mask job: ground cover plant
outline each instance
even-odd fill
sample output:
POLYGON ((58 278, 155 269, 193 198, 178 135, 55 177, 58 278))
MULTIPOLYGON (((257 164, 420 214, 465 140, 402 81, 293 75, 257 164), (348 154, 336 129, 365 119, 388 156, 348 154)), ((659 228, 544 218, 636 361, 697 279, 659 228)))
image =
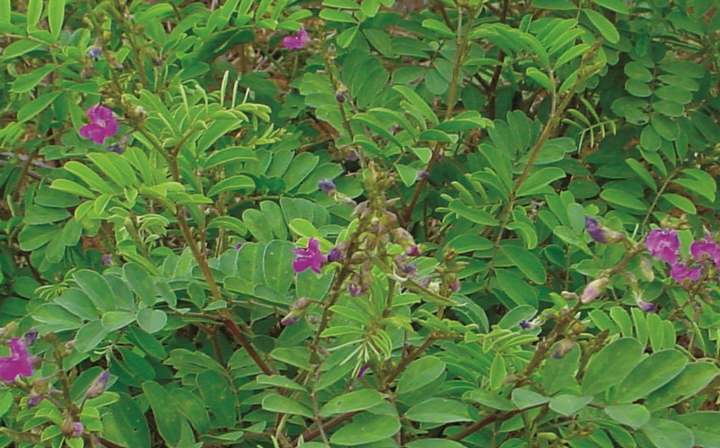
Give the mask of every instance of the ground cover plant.
POLYGON ((720 307, 720 221, 715 178, 720 171, 719 85, 720 13, 714 0, 433 0, 428 2, 381 0, 153 2, 117 0, 0 0, 0 447, 373 447, 441 448, 482 447, 665 448, 720 447, 720 307))

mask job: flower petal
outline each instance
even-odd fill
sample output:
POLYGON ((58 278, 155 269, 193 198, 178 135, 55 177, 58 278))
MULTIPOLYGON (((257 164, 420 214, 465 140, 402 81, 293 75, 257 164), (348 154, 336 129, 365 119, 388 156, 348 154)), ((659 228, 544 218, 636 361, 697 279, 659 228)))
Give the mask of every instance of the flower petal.
POLYGON ((80 128, 79 133, 83 138, 89 139, 99 145, 103 144, 107 136, 106 130, 102 127, 94 123, 90 123, 92 124, 85 125, 80 128))

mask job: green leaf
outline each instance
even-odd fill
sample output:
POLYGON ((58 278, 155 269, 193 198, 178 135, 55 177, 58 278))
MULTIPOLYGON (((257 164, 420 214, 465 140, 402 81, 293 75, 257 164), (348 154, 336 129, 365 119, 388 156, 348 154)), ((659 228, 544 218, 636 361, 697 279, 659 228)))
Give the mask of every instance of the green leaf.
POLYGON ((243 175, 236 175, 221 181, 212 187, 206 195, 210 197, 215 196, 221 193, 231 191, 240 194, 247 194, 253 192, 255 189, 255 182, 250 177, 243 175))
POLYGON ((553 167, 547 167, 541 169, 530 175, 517 191, 516 197, 520 197, 538 194, 543 192, 542 190, 546 188, 549 184, 566 176, 565 172, 559 168, 553 167))
POLYGON ((48 5, 48 17, 49 27, 52 35, 55 40, 57 40, 61 32, 65 14, 65 0, 49 0, 48 5))
POLYGON ((190 421, 192 425, 199 433, 204 434, 208 432, 210 428, 210 418, 203 402, 192 392, 184 388, 177 388, 173 390, 171 397, 173 401, 171 405, 176 406, 183 416, 190 421))
POLYGON ((657 191, 657 186, 655 181, 648 171, 646 167, 636 160, 634 159, 626 159, 626 162, 642 181, 655 191, 657 191))
POLYGON ((15 93, 24 93, 28 92, 34 88, 47 76, 55 69, 54 65, 49 64, 26 74, 19 75, 12 84, 11 91, 15 93))
POLYGON ((440 439, 426 438, 422 439, 416 440, 405 445, 408 448, 464 448, 466 446, 452 440, 440 439))
POLYGON ((623 338, 615 341, 605 347, 590 359, 582 384, 582 394, 587 396, 597 394, 604 391, 610 387, 621 382, 641 360, 644 349, 635 339, 627 338, 623 338))
POLYGON ((75 273, 73 277, 78 284, 87 294, 93 302, 97 309, 103 312, 112 311, 115 307, 114 295, 107 281, 97 272, 89 270, 82 270, 75 273))
POLYGON ((538 305, 538 300, 536 291, 520 276, 508 270, 502 269, 497 269, 495 274, 502 291, 506 293, 517 305, 529 305, 536 308, 538 305))
POLYGON ((532 281, 537 284, 541 284, 545 283, 547 277, 545 268, 536 256, 524 248, 508 244, 501 245, 501 252, 532 281))
POLYGON ((91 191, 75 182, 69 180, 63 179, 55 179, 50 187, 56 190, 92 199, 96 196, 91 191))
POLYGON ((64 220, 71 216, 67 210, 59 208, 50 208, 37 205, 32 205, 26 210, 24 221, 26 225, 37 225, 48 224, 64 220))
POLYGON ((441 398, 432 398, 412 406, 406 413, 404 417, 410 420, 425 423, 442 424, 456 422, 471 421, 464 404, 458 401, 441 398))
POLYGON ((621 402, 631 402, 640 398, 644 398, 651 392, 663 386, 681 373, 688 361, 683 354, 678 351, 673 349, 669 349, 653 353, 636 365, 626 378, 622 382, 617 392, 616 401, 621 402))
POLYGON ((214 218, 213 218, 207 226, 207 229, 220 228, 232 231, 238 235, 243 236, 247 235, 248 230, 244 223, 237 218, 230 216, 219 216, 214 218))
POLYGON ((628 6, 623 0, 594 0, 595 4, 599 5, 605 8, 616 12, 622 14, 626 15, 630 13, 628 6))
POLYGON ((161 310, 156 310, 149 308, 143 308, 137 314, 137 321, 141 328, 147 332, 152 334, 161 330, 164 328, 167 322, 167 314, 161 310))
POLYGON ((695 439, 694 443, 698 446, 706 448, 720 448, 720 412, 712 411, 701 411, 699 412, 690 412, 674 416, 674 419, 688 428, 693 432, 695 439))
POLYGON ((110 311, 103 314, 102 319, 102 323, 104 328, 107 332, 111 332, 125 327, 136 320, 136 314, 131 312, 125 311, 110 311))
POLYGON ((651 418, 650 421, 641 428, 650 441, 658 448, 692 448, 694 444, 695 439, 692 431, 680 423, 670 420, 655 418, 651 418))
POLYGON ((687 213, 692 214, 697 214, 697 210, 693 202, 686 198, 682 196, 676 194, 670 193, 666 193, 661 196, 662 199, 668 202, 673 206, 687 213))
POLYGON ((499 224, 497 220, 488 213, 482 210, 471 208, 464 204, 459 200, 455 199, 449 204, 448 208, 459 216, 467 219, 475 223, 482 225, 494 226, 499 224))
POLYGON ((348 13, 341 11, 334 10, 330 9, 321 9, 319 13, 319 17, 323 19, 331 22, 350 23, 355 24, 356 22, 354 18, 348 13))
POLYGON ((80 328, 75 338, 75 349, 80 353, 87 353, 91 351, 100 344, 108 333, 108 331, 100 319, 89 322, 80 328))
POLYGON ((203 400, 210 412, 214 417, 216 425, 227 428, 234 427, 237 423, 236 409, 237 403, 236 397, 226 377, 216 370, 206 370, 197 375, 197 385, 203 400))
POLYGON ((606 188, 601 192, 600 197, 613 205, 623 207, 640 212, 644 212, 648 210, 649 206, 644 200, 640 199, 628 192, 612 188, 606 188))
POLYGON ((542 9, 559 10, 563 10, 568 11, 577 9, 577 6, 569 0, 532 0, 532 7, 542 9))
POLYGON ((652 392, 648 397, 645 404, 652 411, 668 408, 677 403, 691 397, 701 390, 720 374, 720 370, 713 364, 706 362, 695 362, 687 365, 683 371, 669 382, 660 388, 652 392))
POLYGON ((576 414, 587 406, 592 401, 593 397, 580 397, 569 395, 562 395, 552 398, 549 405, 550 409, 564 416, 570 416, 576 414))
POLYGON ((292 380, 284 376, 280 375, 259 375, 256 380, 258 384, 265 385, 282 388, 288 390, 303 391, 307 390, 304 387, 292 380))
POLYGON ((463 395, 463 399, 473 401, 490 408, 505 411, 511 411, 516 409, 516 406, 510 400, 495 393, 484 389, 476 389, 465 392, 463 395))
POLYGON ((518 409, 524 409, 537 406, 546 403, 550 402, 551 399, 543 396, 533 391, 526 389, 514 389, 512 392, 512 402, 516 405, 518 409))
POLYGON ((340 48, 347 48, 351 44, 357 33, 359 29, 359 24, 358 26, 352 27, 345 30, 338 36, 336 40, 340 48))
POLYGON ((124 264, 123 269, 124 276, 127 280, 129 286, 132 290, 140 299, 144 303, 149 306, 155 305, 157 292, 152 279, 146 269, 135 263, 131 263, 124 264))
POLYGON ((115 443, 121 446, 139 448, 150 448, 150 432, 143 412, 136 403, 135 400, 125 393, 118 393, 119 400, 109 406, 106 412, 103 413, 102 424, 102 436, 106 439, 115 443))
POLYGON ((319 414, 322 416, 328 416, 365 410, 375 407, 384 401, 382 395, 377 391, 369 389, 361 389, 333 398, 320 409, 319 414))
POLYGON ((330 442, 337 445, 354 447, 379 441, 392 437, 399 431, 401 426, 397 417, 388 415, 375 415, 364 413, 354 417, 352 423, 344 426, 332 435, 330 442))
POLYGON ((605 413, 614 420, 621 424, 629 426, 635 429, 639 428, 645 424, 650 420, 650 413, 645 406, 637 404, 624 404, 626 405, 609 406, 604 409, 605 413))
POLYGON ((27 4, 27 9, 26 13, 27 21, 27 29, 28 33, 37 30, 37 26, 42 14, 43 8, 43 0, 29 0, 27 4))
POLYGON ((440 37, 451 38, 455 38, 455 33, 444 23, 438 20, 434 19, 426 19, 422 21, 422 26, 427 29, 431 30, 437 33, 440 37))
POLYGON ((303 416, 309 418, 313 418, 313 414, 311 410, 294 400, 277 394, 272 394, 265 397, 262 401, 262 408, 267 411, 286 414, 303 416))
POLYGON ((146 398, 154 414, 156 426, 162 438, 171 446, 175 446, 180 442, 183 423, 184 419, 180 414, 177 408, 169 405, 172 401, 172 396, 167 390, 157 383, 153 381, 144 381, 142 387, 146 398))
POLYGON ((399 85, 396 85, 392 88, 405 97, 406 100, 430 122, 435 125, 439 125, 439 120, 429 105, 413 90, 408 87, 399 85))
POLYGON ((582 11, 603 37, 606 40, 611 43, 618 43, 620 39, 620 35, 614 25, 603 15, 591 9, 583 9, 582 11))
POLYGON ((536 82, 541 86, 549 92, 555 92, 555 85, 551 79, 546 74, 542 72, 538 69, 534 67, 529 67, 526 71, 527 76, 536 82))
POLYGON ((381 4, 380 0, 362 0, 361 7, 361 11, 368 17, 375 17, 381 4))
POLYGON ((42 95, 22 106, 17 113, 17 121, 21 123, 29 120, 44 110, 59 96, 61 92, 51 92, 42 95))
POLYGON ((444 374, 446 365, 439 359, 433 356, 427 356, 412 362, 408 367, 401 375, 398 380, 397 393, 399 395, 411 393, 431 383, 444 374))

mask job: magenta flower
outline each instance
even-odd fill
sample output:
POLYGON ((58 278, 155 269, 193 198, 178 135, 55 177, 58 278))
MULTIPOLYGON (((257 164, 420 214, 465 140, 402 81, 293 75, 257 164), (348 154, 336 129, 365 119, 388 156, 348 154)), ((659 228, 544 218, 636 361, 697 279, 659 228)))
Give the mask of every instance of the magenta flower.
POLYGON ((28 377, 33 375, 34 371, 30 355, 25 344, 21 338, 12 338, 8 343, 11 350, 11 356, 7 357, 0 357, 0 378, 7 382, 11 382, 15 380, 17 376, 23 376, 28 377))
POLYGON ((287 36, 282 40, 282 44, 285 48, 294 50, 295 49, 302 49, 306 47, 311 41, 309 36, 304 27, 301 27, 296 36, 287 36))
POLYGON ((686 279, 691 279, 689 280, 695 281, 699 280, 702 274, 702 268, 698 266, 696 267, 688 267, 679 263, 672 266, 670 273, 672 277, 675 281, 679 283, 686 279))
POLYGON ((91 106, 86 112, 92 123, 80 127, 79 134, 84 138, 92 140, 97 144, 102 145, 106 139, 117 134, 119 127, 117 119, 111 109, 102 105, 91 106))
POLYGON ((611 243, 620 241, 624 239, 624 235, 622 233, 612 230, 601 225, 596 218, 589 216, 585 216, 585 229, 594 241, 601 243, 611 243))
POLYGON ((680 242, 676 230, 672 229, 657 229, 650 231, 646 238, 645 244, 651 255, 658 260, 662 260, 671 265, 675 265, 678 260, 678 253, 680 242))
POLYGON ((720 268, 720 247, 715 243, 711 241, 697 241, 692 243, 690 250, 691 254, 696 260, 701 261, 706 258, 714 261, 716 266, 716 267, 720 268))
POLYGON ((316 273, 321 273, 321 267, 324 261, 324 257, 319 248, 319 241, 315 238, 310 238, 307 249, 293 249, 293 251, 298 257, 293 261, 293 268, 296 273, 302 272, 309 268, 310 268, 316 273))

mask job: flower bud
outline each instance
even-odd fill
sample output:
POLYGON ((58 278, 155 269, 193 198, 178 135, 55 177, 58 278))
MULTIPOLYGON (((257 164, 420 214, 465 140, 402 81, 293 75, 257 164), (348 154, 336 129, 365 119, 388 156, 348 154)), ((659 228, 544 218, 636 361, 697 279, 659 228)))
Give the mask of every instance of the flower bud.
POLYGON ((322 178, 318 183, 318 188, 322 191, 328 194, 330 194, 334 192, 336 188, 333 180, 328 178, 322 178))
POLYGON ((557 344, 551 356, 555 359, 562 359, 573 349, 575 345, 573 341, 566 339, 557 344))
POLYGON ((652 266, 648 258, 642 256, 640 262, 640 267, 641 273, 644 279, 650 282, 654 280, 655 276, 652 266))
POLYGON ((29 347, 30 346, 31 346, 37 341, 38 337, 38 330, 34 329, 32 329, 26 333, 23 337, 25 345, 29 347))
POLYGON ((606 277, 601 277, 601 278, 594 280, 587 285, 584 290, 580 298, 580 302, 584 304, 590 303, 596 299, 602 293, 609 283, 609 279, 606 277))
POLYGON ((585 216, 585 226, 586 230, 593 240, 600 243, 612 243, 621 241, 625 238, 623 234, 608 228, 599 224, 598 220, 590 216, 585 216))
POLYGON ((568 291, 564 291, 561 293, 561 297, 566 300, 578 300, 579 298, 579 296, 574 292, 568 291))
POLYGON ((107 386, 109 378, 109 370, 104 370, 94 381, 87 390, 85 395, 86 399, 90 399, 98 397, 103 394, 107 386))

